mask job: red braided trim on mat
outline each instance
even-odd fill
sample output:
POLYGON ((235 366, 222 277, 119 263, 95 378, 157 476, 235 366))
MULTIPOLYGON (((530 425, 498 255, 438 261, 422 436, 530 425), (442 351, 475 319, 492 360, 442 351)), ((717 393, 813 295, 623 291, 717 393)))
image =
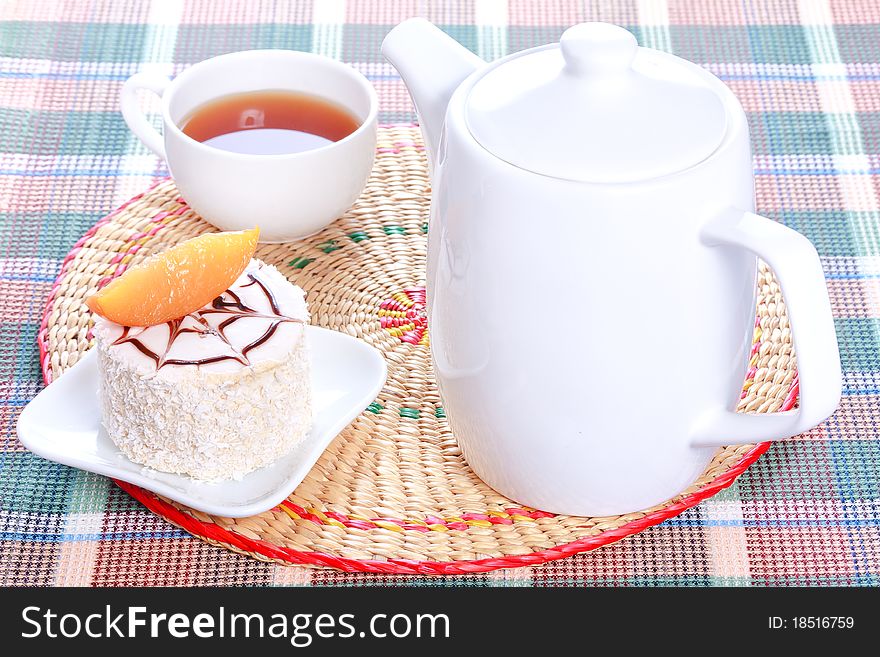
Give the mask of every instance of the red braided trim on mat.
POLYGON ((123 481, 114 480, 116 484, 152 511, 197 537, 227 544, 244 551, 292 564, 324 566, 347 572, 418 575, 455 575, 487 572, 499 569, 532 566, 596 549, 612 543, 676 516, 727 487, 770 447, 770 442, 757 445, 747 452, 737 464, 698 491, 669 506, 612 530, 553 548, 525 555, 465 561, 438 562, 391 559, 385 561, 349 559, 316 552, 298 551, 243 536, 226 530, 213 523, 204 522, 185 513, 150 492, 123 481))

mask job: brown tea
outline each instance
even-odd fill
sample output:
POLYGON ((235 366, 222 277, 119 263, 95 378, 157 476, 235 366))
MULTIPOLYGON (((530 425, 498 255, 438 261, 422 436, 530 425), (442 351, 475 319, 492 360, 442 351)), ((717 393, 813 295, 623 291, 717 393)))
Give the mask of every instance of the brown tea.
POLYGON ((295 153, 314 149, 342 139, 354 132, 361 124, 346 109, 330 101, 310 94, 281 90, 263 90, 223 96, 199 106, 184 119, 180 126, 184 133, 196 140, 219 149, 240 153, 269 155, 295 153))

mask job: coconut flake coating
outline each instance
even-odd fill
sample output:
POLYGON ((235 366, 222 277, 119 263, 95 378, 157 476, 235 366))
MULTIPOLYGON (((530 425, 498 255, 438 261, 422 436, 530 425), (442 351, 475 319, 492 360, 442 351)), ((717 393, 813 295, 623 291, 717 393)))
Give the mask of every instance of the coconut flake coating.
POLYGON ((216 327, 229 316, 212 311, 208 322, 198 320, 199 310, 177 326, 202 325, 205 335, 184 332, 179 344, 172 329, 158 326, 124 332, 124 328, 100 318, 95 326, 99 360, 101 405, 104 425, 111 439, 130 460, 156 470, 181 474, 208 481, 238 478, 283 456, 303 441, 312 424, 311 393, 308 351, 304 327, 308 317, 302 291, 288 282, 275 268, 255 260, 230 288, 247 308, 255 308, 255 314, 235 321, 234 334, 228 339, 217 334, 216 327), (228 352, 242 355, 243 347, 271 334, 257 347, 248 351, 244 362, 231 358, 207 364, 161 364, 128 342, 113 344, 127 333, 141 336, 150 349, 164 341, 165 352, 173 355, 173 363, 190 358, 197 360, 228 352), (278 312, 273 312, 270 300, 262 304, 250 274, 254 274, 271 293, 278 312), (287 320, 266 319, 274 315, 287 320))

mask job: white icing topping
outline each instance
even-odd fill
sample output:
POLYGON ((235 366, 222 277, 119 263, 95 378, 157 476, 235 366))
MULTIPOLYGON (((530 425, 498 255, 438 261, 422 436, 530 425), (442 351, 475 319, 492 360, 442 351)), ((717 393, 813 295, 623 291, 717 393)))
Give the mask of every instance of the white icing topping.
POLYGON ((126 361, 141 374, 173 379, 185 375, 185 371, 195 369, 211 372, 233 372, 268 361, 281 362, 300 341, 309 318, 303 291, 289 282, 275 267, 254 259, 230 288, 214 302, 179 320, 147 327, 124 327, 100 317, 96 318, 94 333, 119 358, 126 361))

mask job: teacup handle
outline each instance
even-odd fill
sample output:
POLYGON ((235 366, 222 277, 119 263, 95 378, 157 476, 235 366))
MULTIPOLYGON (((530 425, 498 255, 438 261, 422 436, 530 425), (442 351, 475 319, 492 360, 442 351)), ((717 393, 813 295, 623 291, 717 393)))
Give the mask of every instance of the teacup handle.
POLYGON ((841 396, 841 369, 838 345, 826 283, 818 254, 810 241, 799 233, 783 225, 753 213, 732 209, 706 227, 702 234, 703 242, 710 246, 731 245, 745 248, 761 258, 771 266, 780 283, 793 330, 792 334, 797 356, 800 403, 798 409, 768 414, 745 414, 723 409, 715 409, 702 417, 692 437, 693 446, 721 446, 782 439, 801 433, 821 423, 836 410, 841 396))
POLYGON ((138 89, 145 89, 151 91, 161 97, 171 81, 166 77, 157 74, 140 72, 135 74, 126 80, 123 86, 121 94, 121 110, 125 121, 134 134, 152 151, 164 159, 165 151, 163 136, 157 131, 140 110, 137 95, 138 89))

